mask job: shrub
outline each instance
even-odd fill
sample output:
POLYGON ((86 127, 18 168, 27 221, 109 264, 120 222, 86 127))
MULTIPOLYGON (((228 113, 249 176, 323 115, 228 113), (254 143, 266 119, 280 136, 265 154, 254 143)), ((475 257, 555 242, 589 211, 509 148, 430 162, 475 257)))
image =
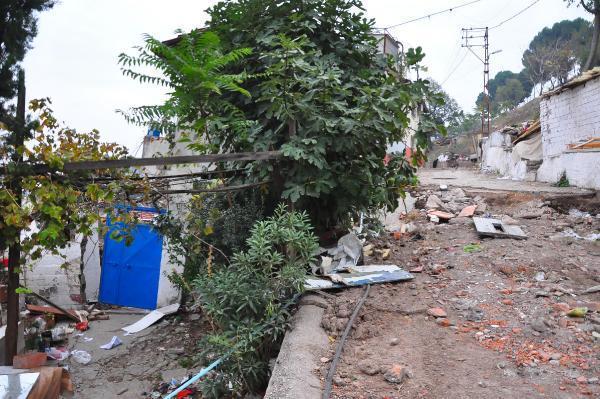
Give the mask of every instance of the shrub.
POLYGON ((200 274, 195 282, 200 305, 214 327, 214 332, 201 341, 202 352, 206 360, 210 361, 224 354, 230 353, 214 377, 203 382, 204 396, 220 397, 258 391, 267 382, 269 374, 268 361, 276 352, 290 316, 289 308, 293 303, 297 294, 302 292, 304 279, 310 262, 318 244, 306 213, 288 212, 284 206, 279 206, 272 217, 256 223, 247 242, 248 250, 235 253, 230 266, 215 266, 211 274, 200 274))
POLYGON ((263 218, 263 209, 260 194, 254 191, 247 191, 236 194, 210 193, 191 197, 184 215, 165 214, 160 217, 155 227, 166 237, 172 263, 183 265, 183 272, 170 275, 171 280, 187 293, 193 280, 201 273, 206 273, 212 263, 227 263, 228 258, 235 252, 246 249, 246 241, 250 234, 248 226, 252 226, 255 222, 263 218))
POLYGON ((559 187, 570 187, 570 183, 566 174, 566 170, 565 172, 564 170, 560 178, 557 183, 554 184, 554 186, 559 187))

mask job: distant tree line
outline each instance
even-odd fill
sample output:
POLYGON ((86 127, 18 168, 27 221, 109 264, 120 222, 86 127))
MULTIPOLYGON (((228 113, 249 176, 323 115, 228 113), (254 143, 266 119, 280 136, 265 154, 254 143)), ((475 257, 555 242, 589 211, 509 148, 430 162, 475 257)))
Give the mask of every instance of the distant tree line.
MULTIPOLYGON (((564 20, 542 30, 535 36, 523 54, 522 59, 523 69, 517 73, 510 71, 500 71, 489 83, 489 91, 492 111, 495 115, 505 112, 514 108, 531 95, 540 95, 546 90, 551 90, 567 82, 569 78, 579 73, 590 57, 590 43, 594 29, 593 24, 581 18, 573 20, 564 20)), ((481 108, 484 98, 484 94, 480 93, 476 101, 477 108, 481 108)), ((595 55, 591 67, 600 65, 600 59, 595 55)))

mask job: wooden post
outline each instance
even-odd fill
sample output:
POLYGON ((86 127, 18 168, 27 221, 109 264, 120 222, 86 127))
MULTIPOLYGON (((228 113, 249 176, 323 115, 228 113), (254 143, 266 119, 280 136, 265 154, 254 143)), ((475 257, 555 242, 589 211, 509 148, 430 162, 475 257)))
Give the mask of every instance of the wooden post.
MULTIPOLYGON (((19 296, 16 290, 20 285, 19 277, 20 267, 21 248, 20 239, 20 231, 16 232, 16 242, 11 244, 9 248, 7 303, 7 324, 5 336, 5 365, 12 365, 14 356, 17 354, 18 340, 19 304, 19 296)), ((16 116, 17 118, 17 126, 14 139, 15 151, 12 161, 18 164, 23 162, 23 155, 17 150, 24 145, 25 127, 25 80, 24 71, 20 70, 18 76, 18 95, 16 116)), ((21 205, 22 193, 22 185, 20 177, 15 177, 11 182, 11 190, 15 200, 19 206, 21 205)))

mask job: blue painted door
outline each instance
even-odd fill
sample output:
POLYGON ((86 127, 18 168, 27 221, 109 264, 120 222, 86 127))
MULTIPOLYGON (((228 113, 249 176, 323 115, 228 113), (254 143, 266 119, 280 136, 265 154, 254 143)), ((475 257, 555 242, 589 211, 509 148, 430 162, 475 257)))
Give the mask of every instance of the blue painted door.
POLYGON ((108 231, 105 238, 99 297, 99 301, 103 303, 147 309, 156 309, 162 251, 163 237, 146 224, 140 224, 134 227, 132 232, 133 240, 130 245, 126 245, 125 240, 117 241, 110 238, 111 231, 123 227, 121 223, 111 224, 111 220, 107 218, 108 231))

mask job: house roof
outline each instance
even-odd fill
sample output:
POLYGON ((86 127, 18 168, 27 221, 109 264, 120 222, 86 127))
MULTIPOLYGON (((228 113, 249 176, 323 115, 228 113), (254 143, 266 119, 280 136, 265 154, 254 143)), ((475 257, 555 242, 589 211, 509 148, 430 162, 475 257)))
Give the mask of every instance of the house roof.
POLYGON ((582 73, 582 74, 574 78, 568 82, 552 91, 546 93, 542 96, 543 100, 552 96, 557 95, 567 90, 572 89, 576 87, 584 84, 591 80, 595 79, 600 78, 600 66, 592 69, 582 73))

